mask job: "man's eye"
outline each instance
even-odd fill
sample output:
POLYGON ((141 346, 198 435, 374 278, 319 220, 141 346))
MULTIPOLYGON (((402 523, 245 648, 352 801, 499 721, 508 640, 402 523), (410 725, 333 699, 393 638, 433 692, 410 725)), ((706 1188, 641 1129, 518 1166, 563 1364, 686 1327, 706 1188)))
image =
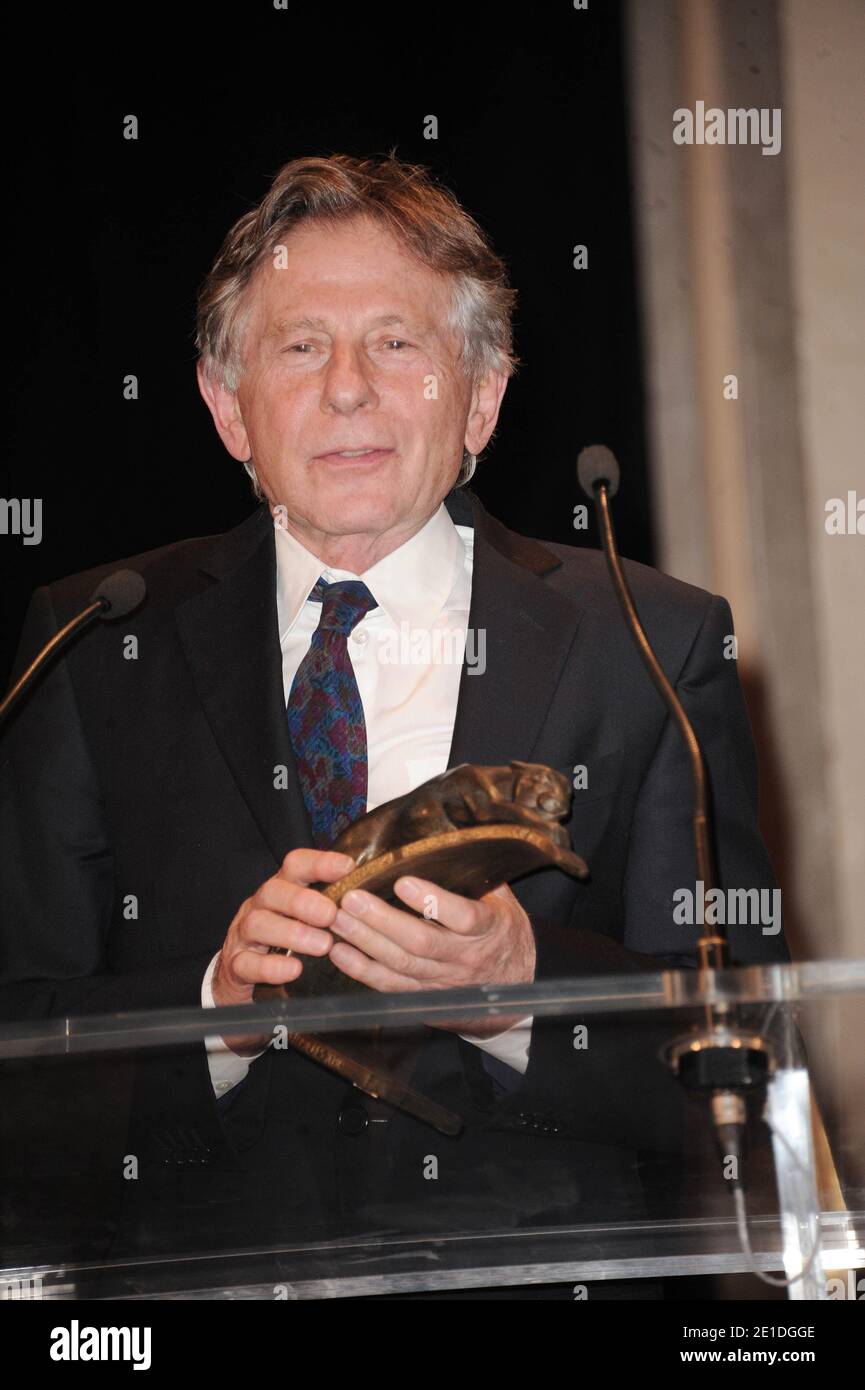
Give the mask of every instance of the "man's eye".
MULTIPOLYGON (((315 350, 316 345, 308 342, 301 342, 290 346, 283 350, 289 353, 297 353, 301 355, 306 355, 315 350)), ((394 339, 384 341, 383 346, 389 349, 394 350, 410 348, 411 344, 403 340, 394 339)))

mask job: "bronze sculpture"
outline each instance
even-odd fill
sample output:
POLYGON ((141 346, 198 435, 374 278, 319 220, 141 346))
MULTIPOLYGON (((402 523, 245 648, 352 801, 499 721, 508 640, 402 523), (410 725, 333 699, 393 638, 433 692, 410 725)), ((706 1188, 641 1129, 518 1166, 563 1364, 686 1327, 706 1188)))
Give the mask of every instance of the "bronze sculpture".
MULTIPOLYGON (((410 911, 392 892, 396 879, 410 874, 475 899, 501 884, 539 868, 554 866, 580 880, 589 876, 587 864, 571 850, 568 834, 561 822, 567 815, 572 793, 566 777, 543 765, 514 760, 506 766, 458 765, 364 815, 339 835, 331 847, 354 858, 357 866, 336 883, 313 885, 336 903, 352 888, 363 888, 410 911)), ((368 1094, 398 1105, 447 1133, 459 1133, 460 1119, 419 1095, 382 1063, 386 1051, 377 1029, 364 1041, 352 1037, 347 1051, 342 1036, 288 1034, 287 1042, 341 1075, 368 1094)), ((256 986, 255 999, 289 999, 361 991, 367 988, 338 970, 327 957, 305 959, 302 976, 289 986, 256 986)))

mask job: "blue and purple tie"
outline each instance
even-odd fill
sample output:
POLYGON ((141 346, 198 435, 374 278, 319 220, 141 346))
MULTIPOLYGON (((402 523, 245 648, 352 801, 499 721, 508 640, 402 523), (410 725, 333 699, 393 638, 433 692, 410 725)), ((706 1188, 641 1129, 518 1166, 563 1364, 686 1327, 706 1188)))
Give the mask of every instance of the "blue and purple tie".
POLYGON ((321 616, 310 646, 295 675, 287 703, 287 718, 300 781, 317 848, 327 848, 346 827, 365 813, 367 801, 367 741, 363 707, 347 645, 348 636, 365 615, 378 604, 361 580, 341 581, 330 584, 320 577, 309 598, 322 604, 321 616))

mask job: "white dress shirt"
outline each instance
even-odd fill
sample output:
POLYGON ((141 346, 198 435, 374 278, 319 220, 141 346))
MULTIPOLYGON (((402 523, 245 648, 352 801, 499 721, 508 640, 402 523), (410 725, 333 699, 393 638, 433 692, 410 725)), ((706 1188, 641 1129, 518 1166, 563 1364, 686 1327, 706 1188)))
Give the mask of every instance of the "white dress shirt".
MULTIPOLYGON (((319 576, 330 582, 362 578, 378 603, 353 629, 347 644, 364 711, 368 759, 368 810, 410 791, 447 768, 453 734, 470 608, 474 529, 455 525, 443 503, 419 532, 360 576, 325 565, 282 526, 276 525, 277 608, 286 704, 297 668, 308 651, 321 614, 321 604, 308 598, 319 576)), ((527 1069, 532 1016, 492 1039, 466 1039, 522 1073, 527 1069)), ((253 1057, 239 1057, 218 1037, 206 1038, 211 1079, 217 1094, 224 1094, 245 1076, 253 1057)), ((213 1008, 212 980, 219 953, 214 955, 202 984, 201 1005, 213 1008)), ((483 648, 471 642, 468 659, 482 670, 483 648)))

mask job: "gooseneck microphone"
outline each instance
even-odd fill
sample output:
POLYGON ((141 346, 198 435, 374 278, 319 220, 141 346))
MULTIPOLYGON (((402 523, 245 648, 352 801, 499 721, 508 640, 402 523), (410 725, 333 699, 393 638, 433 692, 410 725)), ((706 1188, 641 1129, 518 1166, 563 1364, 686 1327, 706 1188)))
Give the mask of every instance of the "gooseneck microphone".
POLYGON ((101 582, 94 591, 88 605, 66 623, 43 647, 0 703, 0 724, 4 721, 51 661, 78 634, 99 618, 110 621, 124 617, 139 607, 146 595, 146 583, 139 572, 127 569, 114 572, 101 582))
MULTIPOLYGON (((639 618, 621 562, 615 538, 609 500, 618 490, 620 474, 618 463, 609 448, 595 444, 583 450, 578 457, 578 478, 583 489, 597 505, 600 535, 610 575, 625 619, 649 675, 679 728, 689 756, 693 788, 693 807, 692 820, 698 879, 702 880, 706 892, 716 887, 711 843, 707 777, 704 758, 698 738, 679 698, 660 666, 639 618)), ((719 969, 729 964, 726 934, 722 931, 703 935, 698 942, 700 964, 703 969, 719 969)))
MULTIPOLYGON (((734 1011, 727 1003, 704 1004, 704 1029, 670 1041, 662 1058, 683 1084, 710 1096, 713 1122, 722 1156, 742 1159, 742 1140, 747 1116, 745 1095, 764 1086, 773 1061, 767 1040, 739 1028, 734 1011)), ((666 677, 642 626, 617 548, 609 502, 618 489, 620 473, 616 459, 606 446, 594 445, 579 454, 577 470, 580 484, 596 505, 600 535, 610 575, 624 618, 646 669, 680 731, 689 756, 693 791, 692 821, 697 872, 707 891, 715 886, 706 764, 699 739, 676 691, 666 677)), ((700 985, 709 995, 713 972, 732 964, 724 926, 705 927, 697 943, 700 985)), ((741 1195, 744 1180, 734 1177, 732 1187, 741 1195)))

